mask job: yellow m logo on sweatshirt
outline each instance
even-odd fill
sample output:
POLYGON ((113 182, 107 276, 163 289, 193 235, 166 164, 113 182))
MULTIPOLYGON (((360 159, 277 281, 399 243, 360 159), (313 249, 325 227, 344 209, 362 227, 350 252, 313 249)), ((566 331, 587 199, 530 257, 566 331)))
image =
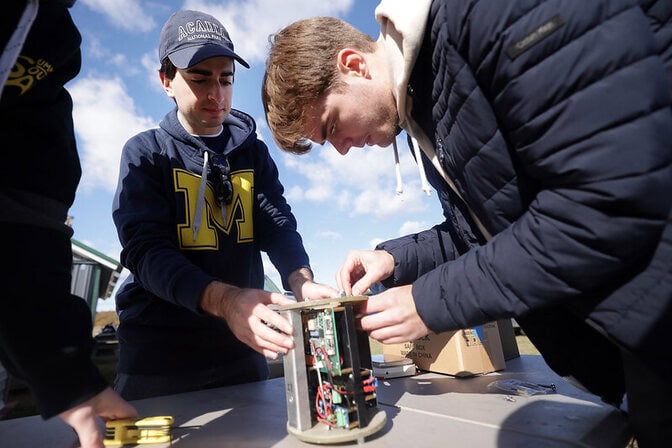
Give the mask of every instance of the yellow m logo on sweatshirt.
POLYGON ((214 191, 212 185, 208 182, 205 193, 205 203, 200 217, 195 216, 200 181, 200 177, 186 170, 174 169, 174 182, 176 193, 181 193, 184 199, 185 216, 183 221, 179 223, 177 228, 180 247, 184 249, 200 250, 219 249, 219 231, 230 236, 234 225, 236 226, 236 243, 253 242, 253 210, 254 174, 252 170, 244 170, 232 172, 231 176, 233 187, 233 201, 227 206, 226 217, 222 217, 221 209, 217 204, 214 191), (193 237, 193 224, 195 219, 200 219, 200 228, 195 241, 193 237))

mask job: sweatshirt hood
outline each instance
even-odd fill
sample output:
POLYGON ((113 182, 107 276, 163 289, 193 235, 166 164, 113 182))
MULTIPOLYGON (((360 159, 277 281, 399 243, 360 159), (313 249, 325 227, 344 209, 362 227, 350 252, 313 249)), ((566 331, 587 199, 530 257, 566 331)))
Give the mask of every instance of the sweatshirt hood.
MULTIPOLYGON (((250 138, 256 138, 256 124, 252 117, 245 113, 236 109, 232 109, 223 122, 223 126, 228 129, 231 137, 223 153, 227 155, 234 151, 241 146, 250 138)), ((172 137, 179 141, 188 145, 194 149, 194 155, 202 158, 202 152, 208 150, 201 140, 187 132, 180 122, 177 116, 177 107, 164 116, 159 125, 164 130, 172 137)))
MULTIPOLYGON (((412 118, 412 98, 408 96, 408 86, 412 71, 423 43, 431 6, 433 0, 417 0, 411 3, 394 0, 382 0, 375 10, 375 16, 380 25, 380 33, 377 44, 383 47, 386 53, 389 78, 392 82, 399 118, 399 126, 407 132, 410 137, 413 152, 416 159, 424 191, 429 194, 421 153, 425 155, 448 185, 467 206, 472 217, 486 239, 491 239, 490 234, 463 198, 453 180, 449 177, 439 161, 435 151, 434 142, 412 118)), ((397 145, 394 141, 395 161, 397 165, 397 193, 402 189, 398 165, 397 145)))
MULTIPOLYGON (((425 137, 423 138, 417 134, 420 128, 411 121, 412 102, 407 94, 407 88, 412 71, 423 41, 431 0, 421 0, 411 3, 389 0, 383 0, 375 10, 376 19, 380 24, 381 29, 378 44, 384 47, 388 61, 389 77, 392 83, 399 119, 399 126, 408 132, 411 137, 412 148, 417 164, 423 191, 430 195, 431 189, 427 181, 422 158, 420 152, 427 144, 431 145, 431 141, 425 137), (422 147, 418 140, 423 141, 422 147)), ((397 194, 401 194, 403 190, 400 171, 397 144, 394 140, 393 145, 397 183, 397 194)))
POLYGON ((375 16, 380 25, 380 34, 377 42, 384 47, 388 59, 389 75, 393 85, 393 93, 395 97, 400 121, 399 126, 407 131, 412 106, 407 95, 407 88, 413 68, 422 45, 431 4, 431 0, 417 0, 413 2, 402 2, 391 0, 384 0, 375 8, 375 16))

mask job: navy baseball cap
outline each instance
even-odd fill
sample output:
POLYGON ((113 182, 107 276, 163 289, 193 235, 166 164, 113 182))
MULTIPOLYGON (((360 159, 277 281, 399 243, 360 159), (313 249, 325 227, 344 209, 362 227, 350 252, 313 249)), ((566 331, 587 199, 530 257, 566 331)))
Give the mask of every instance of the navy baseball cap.
POLYGON ((163 61, 167 56, 177 68, 183 69, 188 68, 201 62, 206 59, 217 56, 224 56, 233 58, 245 67, 249 69, 249 64, 234 52, 234 46, 227 31, 221 23, 211 15, 197 11, 183 10, 173 14, 164 25, 160 34, 158 53, 159 53, 159 61, 163 61))

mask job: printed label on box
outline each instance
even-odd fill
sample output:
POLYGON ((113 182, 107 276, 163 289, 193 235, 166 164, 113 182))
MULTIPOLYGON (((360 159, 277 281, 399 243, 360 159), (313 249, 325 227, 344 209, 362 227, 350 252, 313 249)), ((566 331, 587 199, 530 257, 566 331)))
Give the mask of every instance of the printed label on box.
POLYGON ((383 353, 396 354, 412 359, 419 369, 458 376, 469 376, 505 369, 505 362, 500 338, 496 321, 478 327, 438 334, 432 333, 413 342, 398 344, 383 344, 383 353))

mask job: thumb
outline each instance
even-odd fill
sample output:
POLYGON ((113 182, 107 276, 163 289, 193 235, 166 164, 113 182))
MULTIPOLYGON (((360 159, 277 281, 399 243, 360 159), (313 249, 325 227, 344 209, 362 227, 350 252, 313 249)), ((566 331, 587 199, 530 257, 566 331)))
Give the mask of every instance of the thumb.
POLYGON ((101 430, 98 425, 94 415, 90 415, 82 416, 78 411, 69 418, 60 417, 76 431, 81 448, 98 448, 103 446, 103 435, 101 430))
POLYGON ((272 292, 271 294, 270 292, 270 303, 278 305, 283 305, 292 304, 296 302, 296 301, 291 299, 285 295, 280 293, 276 293, 272 292))
POLYGON ((370 288, 374 281, 373 276, 367 273, 355 283, 352 287, 352 295, 362 295, 366 290, 370 288))

